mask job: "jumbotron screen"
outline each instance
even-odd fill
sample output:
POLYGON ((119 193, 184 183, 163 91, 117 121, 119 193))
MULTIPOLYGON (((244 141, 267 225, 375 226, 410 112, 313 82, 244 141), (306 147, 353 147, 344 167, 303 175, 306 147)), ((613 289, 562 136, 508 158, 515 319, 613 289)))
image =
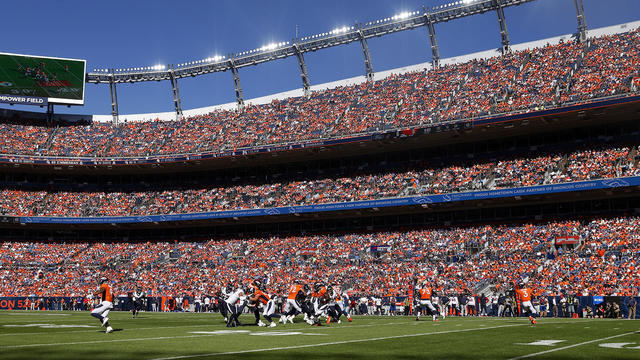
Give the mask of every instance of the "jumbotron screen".
POLYGON ((45 105, 46 103, 84 105, 84 93, 86 60, 58 58, 0 53, 0 103, 6 103, 28 105, 45 105))

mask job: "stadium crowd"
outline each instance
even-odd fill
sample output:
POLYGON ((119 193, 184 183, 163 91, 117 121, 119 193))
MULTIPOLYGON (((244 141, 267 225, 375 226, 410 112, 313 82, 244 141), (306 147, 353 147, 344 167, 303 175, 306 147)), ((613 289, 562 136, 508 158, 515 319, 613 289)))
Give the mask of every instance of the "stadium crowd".
POLYGON ((116 126, 109 124, 95 124, 83 126, 61 126, 54 130, 37 126, 0 124, 0 153, 59 156, 124 157, 219 151, 245 147, 296 142, 332 137, 339 137, 388 128, 399 128, 492 114, 527 111, 629 92, 633 79, 640 76, 640 32, 636 29, 625 33, 597 37, 584 44, 567 42, 514 52, 501 56, 445 65, 437 69, 396 74, 376 81, 312 92, 308 97, 296 97, 276 100, 264 105, 249 105, 238 111, 221 110, 176 121, 160 120, 122 123, 116 126))
POLYGON ((121 293, 137 287, 153 295, 216 294, 220 287, 230 282, 266 277, 271 292, 283 294, 292 283, 322 281, 339 284, 348 292, 373 296, 405 296, 416 278, 430 279, 440 293, 474 293, 487 284, 501 288, 525 279, 536 295, 567 294, 640 296, 640 280, 637 276, 640 245, 640 217, 602 218, 589 221, 561 221, 557 222, 409 230, 388 232, 357 233, 214 240, 203 242, 158 242, 136 243, 123 242, 101 243, 44 243, 4 242, 0 248, 0 296, 83 296, 95 287, 96 276, 108 276, 121 293), (555 244, 556 238, 573 235, 580 242, 574 248, 555 244))
POLYGON ((586 180, 640 175, 640 158, 638 146, 632 147, 612 144, 576 149, 571 152, 539 152, 538 156, 503 155, 501 159, 475 159, 457 163, 440 163, 425 160, 388 166, 380 170, 364 169, 330 177, 326 173, 306 174, 302 177, 287 179, 280 178, 260 183, 245 181, 228 184, 184 184, 183 188, 169 188, 158 186, 159 190, 129 191, 99 189, 63 191, 53 189, 37 190, 6 188, 0 190, 0 215, 31 216, 115 216, 187 213, 345 202, 417 195, 424 195, 549 184, 586 180))

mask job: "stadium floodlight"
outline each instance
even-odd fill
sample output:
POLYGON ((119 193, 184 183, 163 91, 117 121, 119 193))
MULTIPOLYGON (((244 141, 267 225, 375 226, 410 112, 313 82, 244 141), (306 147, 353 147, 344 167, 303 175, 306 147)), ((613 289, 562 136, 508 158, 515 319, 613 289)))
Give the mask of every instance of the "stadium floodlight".
POLYGON ((403 19, 409 18, 408 17, 412 14, 408 12, 402 12, 402 13, 395 15, 390 19, 396 20, 403 19))
POLYGON ((261 51, 273 50, 279 47, 281 43, 271 43, 269 44, 264 46, 259 49, 261 51))
POLYGON ((346 26, 342 26, 344 27, 334 29, 329 33, 333 34, 339 34, 347 32, 350 28, 346 26))

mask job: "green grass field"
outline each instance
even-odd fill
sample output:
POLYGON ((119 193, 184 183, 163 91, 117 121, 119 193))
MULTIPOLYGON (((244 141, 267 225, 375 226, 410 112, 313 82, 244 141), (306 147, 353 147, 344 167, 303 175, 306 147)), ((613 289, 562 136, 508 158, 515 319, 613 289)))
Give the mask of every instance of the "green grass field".
POLYGON ((82 99, 82 95, 84 78, 84 62, 78 61, 19 56, 0 54, 0 94, 15 95, 71 99, 78 100, 82 99), (33 75, 27 76, 25 73, 27 68, 35 69, 40 68, 46 75, 49 80, 48 84, 42 79, 36 80, 33 75), (40 64, 44 62, 44 68, 40 64), (64 66, 68 66, 68 71, 64 66))
MULTIPOLYGON (((223 358, 238 359, 266 358, 275 359, 387 359, 391 358, 408 359, 507 359, 518 358, 551 359, 640 359, 640 322, 632 320, 574 319, 542 319, 537 326, 531 327, 526 319, 466 318, 448 318, 435 323, 429 320, 416 321, 406 317, 355 317, 353 323, 333 324, 329 326, 312 327, 304 323, 267 328, 248 325, 230 329, 225 328, 220 314, 165 313, 143 313, 134 320, 129 313, 113 312, 109 315, 114 332, 106 335, 97 321, 86 312, 36 312, 4 311, 0 314, 0 359, 155 359, 164 358, 187 359, 223 358), (545 344, 531 344, 542 340, 556 340, 545 344)), ((248 323, 253 321, 253 315, 243 315, 240 319, 248 323)))

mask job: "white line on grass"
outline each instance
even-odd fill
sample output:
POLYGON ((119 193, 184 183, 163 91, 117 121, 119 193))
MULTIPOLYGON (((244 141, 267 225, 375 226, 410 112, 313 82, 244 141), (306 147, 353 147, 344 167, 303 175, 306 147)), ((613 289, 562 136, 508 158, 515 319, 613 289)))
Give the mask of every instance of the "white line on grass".
MULTIPOLYGON (((56 334, 87 333, 95 333, 101 328, 97 325, 95 330, 78 330, 74 331, 48 332, 34 332, 0 333, 0 337, 9 336, 45 335, 56 334)), ((393 322, 358 325, 350 325, 335 327, 314 327, 306 329, 304 331, 311 330, 343 329, 368 327, 390 325, 407 325, 408 323, 404 321, 395 321, 393 322)), ((165 326, 152 327, 134 328, 130 328, 130 330, 146 330, 169 329, 214 326, 224 326, 220 324, 200 324, 196 325, 187 325, 165 326)), ((564 324, 576 322, 576 319, 566 319, 570 321, 557 321, 545 322, 545 324, 564 324)), ((579 319, 584 322, 613 320, 617 319, 579 319)), ((411 321, 412 325, 423 325, 430 322, 417 322, 411 321)), ((296 325, 302 324, 304 323, 296 323, 296 325)), ((291 329, 291 327, 287 326, 286 328, 291 329)), ((560 317, 556 320, 562 320, 560 317)), ((65 319, 69 321, 73 319, 65 319)))
POLYGON ((43 313, 45 314, 37 313, 6 313, 6 315, 13 316, 70 316, 70 314, 66 314, 50 313, 43 313))
POLYGON ((467 332, 500 328, 520 326, 524 326, 529 324, 512 324, 510 325, 504 325, 489 327, 467 329, 432 332, 425 333, 400 335, 381 337, 330 342, 311 344, 279 347, 258 349, 245 350, 217 353, 198 354, 152 359, 155 360, 171 360, 191 358, 202 357, 207 357, 242 354, 268 351, 272 351, 294 349, 307 348, 325 346, 346 344, 364 342, 376 341, 393 339, 425 336, 442 334, 453 333, 467 332))
MULTIPOLYGON (((273 350, 293 348, 331 345, 335 344, 352 343, 398 338, 422 336, 462 332, 500 328, 520 326, 529 325, 527 324, 510 324, 491 327, 475 328, 469 329, 453 330, 434 332, 415 334, 400 335, 365 339, 350 340, 338 342, 304 345, 299 346, 268 349, 244 350, 246 351, 223 353, 214 353, 214 355, 230 354, 273 350)), ((177 339, 203 337, 216 336, 214 335, 188 335, 184 336, 174 336, 156 337, 142 338, 124 339, 102 340, 76 342, 56 343, 25 344, 17 345, 1 346, 0 349, 23 348, 70 345, 80 345, 119 342, 134 342, 154 340, 160 340, 177 339)), ((175 359, 206 356, 212 355, 210 354, 203 354, 199 355, 192 355, 175 357, 175 359)))
POLYGON ((580 346, 592 343, 597 342, 603 341, 615 338, 622 337, 634 334, 637 332, 629 332, 627 333, 621 334, 603 338, 597 339, 592 340, 580 343, 570 345, 562 347, 539 352, 525 355, 509 359, 510 360, 517 360, 521 359, 528 358, 553 352, 560 351, 580 346))
POLYGON ((161 340, 176 339, 191 338, 209 336, 211 335, 190 335, 188 336, 174 336, 156 337, 144 338, 124 339, 102 340, 91 341, 77 342, 57 343, 43 344, 30 344, 14 345, 4 346, 0 347, 0 349, 22 348, 39 347, 50 346, 73 345, 98 344, 103 343, 126 342, 131 342, 153 340, 161 340))
MULTIPOLYGON (((0 334, 0 337, 5 336, 19 336, 32 335, 55 334, 85 333, 96 333, 100 328, 97 324, 95 330, 81 330, 75 331, 53 332, 30 332, 10 333, 0 334)), ((392 322, 377 324, 351 325, 335 327, 314 327, 306 329, 304 331, 310 330, 343 329, 357 328, 378 326, 391 325, 406 325, 406 322, 396 321, 397 322, 392 322)), ((157 327, 135 328, 130 328, 131 331, 144 330, 173 329, 180 328, 197 327, 218 326, 224 328, 224 324, 200 324, 196 325, 191 325, 169 326, 157 327)), ((285 327, 281 328, 294 330, 289 326, 285 327)), ((302 324, 304 323, 296 323, 296 325, 302 324)))

